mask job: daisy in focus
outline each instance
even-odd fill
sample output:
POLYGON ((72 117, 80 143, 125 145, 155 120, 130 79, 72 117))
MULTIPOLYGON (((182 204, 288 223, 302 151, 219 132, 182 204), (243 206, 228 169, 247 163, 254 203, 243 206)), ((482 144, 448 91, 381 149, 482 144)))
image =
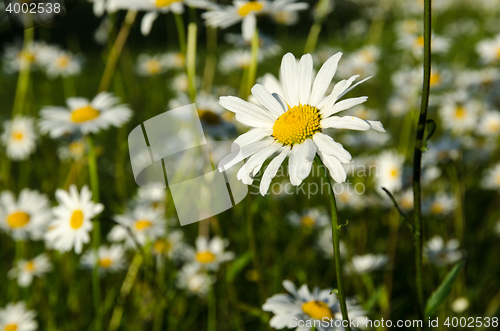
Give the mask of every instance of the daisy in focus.
POLYGON ((17 303, 10 303, 4 308, 0 309, 0 330, 5 331, 34 331, 38 328, 38 324, 35 319, 36 315, 36 312, 32 310, 27 310, 25 302, 19 302, 17 303))
POLYGON ((185 264, 182 268, 177 275, 177 287, 181 289, 187 290, 191 294, 195 294, 202 298, 206 297, 210 289, 215 282, 215 277, 209 274, 205 271, 200 269, 196 264, 185 264))
MULTIPOLYGON (((100 246, 97 252, 97 255, 99 270, 102 273, 110 272, 111 273, 117 272, 125 269, 125 260, 124 256, 125 252, 121 245, 113 245, 109 246, 100 246)), ((83 267, 89 269, 93 269, 96 263, 96 255, 93 250, 89 250, 83 255, 81 259, 81 263, 83 267)))
POLYGON ((314 228, 320 228, 325 226, 329 224, 330 218, 328 214, 316 208, 311 208, 304 211, 300 214, 296 212, 292 212, 287 215, 287 219, 290 224, 295 227, 314 228))
POLYGON ((119 98, 115 97, 112 93, 101 92, 91 101, 84 98, 78 98, 74 97, 66 99, 67 108, 52 106, 45 107, 40 111, 41 119, 39 123, 41 133, 49 133, 51 138, 57 138, 66 134, 77 133, 85 134, 92 133, 96 133, 111 126, 119 127, 128 121, 132 115, 132 110, 125 105, 119 105, 119 98))
POLYGON ((372 272, 380 269, 386 265, 388 260, 386 255, 382 255, 367 254, 365 255, 357 255, 353 256, 351 262, 345 267, 346 274, 353 275, 351 274, 356 274, 360 275, 372 272))
POLYGON ((92 194, 87 186, 84 186, 79 193, 76 186, 71 185, 68 192, 59 188, 55 194, 56 200, 60 204, 52 209, 55 220, 51 222, 48 230, 45 234, 45 239, 48 246, 62 253, 74 249, 75 253, 80 254, 84 245, 90 241, 89 232, 93 229, 92 218, 101 213, 104 208, 102 204, 92 202, 92 194))
POLYGON ((229 241, 216 236, 209 240, 208 238, 200 236, 196 238, 196 250, 191 248, 185 252, 187 261, 196 265, 201 269, 217 271, 219 268, 220 264, 234 259, 234 253, 225 251, 225 248, 229 245, 229 241))
POLYGON ((500 163, 497 163, 497 164, 486 170, 486 174, 484 176, 481 181, 481 184, 482 188, 487 189, 496 190, 500 190, 500 163))
POLYGON ((28 238, 35 240, 41 239, 48 223, 51 220, 52 214, 49 207, 49 202, 46 196, 36 191, 25 188, 21 191, 17 200, 11 191, 4 191, 0 193, 0 228, 7 233, 11 235, 14 240, 24 240, 28 238))
POLYGON ((1 140, 6 149, 6 153, 8 158, 15 161, 20 161, 25 160, 32 154, 35 149, 37 136, 35 132, 34 123, 34 119, 29 117, 16 116, 12 121, 8 120, 4 122, 4 130, 1 136, 1 140))
POLYGON ((52 270, 52 265, 49 259, 46 254, 42 254, 31 260, 18 260, 16 263, 14 268, 10 270, 8 274, 9 278, 16 279, 19 286, 22 287, 27 287, 31 285, 34 278, 37 277, 41 278, 45 276, 48 272, 52 270))
POLYGON ((273 94, 258 83, 252 89, 252 93, 261 106, 256 105, 235 97, 221 97, 220 102, 223 107, 235 113, 237 121, 255 128, 235 139, 232 152, 219 163, 219 171, 224 171, 246 158, 248 159, 244 166, 240 169, 237 176, 243 183, 250 185, 266 160, 275 153, 280 153, 271 162, 264 172, 260 185, 260 194, 265 195, 273 178, 286 157, 289 156, 290 183, 298 187, 310 172, 314 158, 317 153, 336 182, 345 182, 347 173, 342 165, 350 162, 351 155, 342 145, 329 136, 323 133, 323 129, 349 129, 366 131, 372 129, 384 132, 382 124, 377 121, 367 121, 351 116, 340 117, 332 115, 367 101, 367 97, 338 100, 363 81, 351 86, 357 75, 336 84, 331 94, 324 96, 336 72, 341 53, 334 54, 321 68, 314 79, 313 74, 313 60, 310 54, 304 55, 298 64, 294 56, 289 52, 283 58, 281 66, 281 82, 285 96, 273 94))
MULTIPOLYGON (((316 330, 327 331, 340 330, 335 325, 335 321, 342 321, 342 316, 339 302, 335 294, 331 293, 331 289, 320 290, 317 286, 311 293, 305 283, 297 290, 294 284, 288 280, 284 280, 283 285, 290 294, 277 294, 267 299, 262 308, 265 311, 271 311, 274 315, 270 321, 270 326, 276 329, 291 328, 297 327, 298 331, 309 331, 312 327, 316 327, 316 330), (298 327, 298 321, 302 321, 303 326, 298 327), (326 327, 324 323, 329 322, 326 327)), ((359 306, 354 304, 352 300, 347 300, 347 307, 349 319, 354 320, 365 316, 365 311, 359 306)))
POLYGON ((428 260, 430 262, 438 266, 443 266, 454 263, 462 259, 463 253, 459 248, 460 245, 458 239, 452 239, 447 242, 445 242, 441 236, 438 235, 433 237, 428 241, 424 247, 424 253, 428 260))

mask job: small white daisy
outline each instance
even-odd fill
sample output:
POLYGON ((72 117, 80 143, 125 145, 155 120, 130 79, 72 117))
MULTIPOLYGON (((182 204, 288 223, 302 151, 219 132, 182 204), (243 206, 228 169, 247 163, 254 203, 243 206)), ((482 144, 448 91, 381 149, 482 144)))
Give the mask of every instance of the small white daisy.
POLYGON ((166 196, 166 189, 160 186, 156 187, 150 187, 146 188, 140 187, 138 188, 136 197, 134 199, 134 203, 138 205, 144 206, 159 210, 159 211, 163 211, 165 206, 164 207, 166 196))
POLYGON ((30 286, 34 278, 37 277, 41 278, 45 276, 48 272, 52 270, 52 265, 49 259, 46 254, 42 254, 30 260, 26 260, 22 259, 17 261, 14 268, 9 271, 8 276, 11 278, 16 279, 20 287, 26 287, 30 286))
POLYGON ((35 321, 36 313, 34 310, 27 310, 25 302, 19 302, 17 303, 10 303, 4 308, 0 309, 0 330, 5 331, 34 331, 38 328, 38 324, 36 320, 35 321))
POLYGON ((404 157, 396 152, 392 151, 385 151, 378 156, 376 160, 376 178, 377 186, 380 190, 383 187, 393 194, 398 191, 402 188, 403 179, 403 171, 404 157))
POLYGON ((375 75, 377 72, 377 64, 379 60, 381 53, 380 49, 375 46, 366 46, 356 52, 352 53, 346 60, 343 65, 339 69, 339 74, 341 77, 348 78, 353 74, 357 74, 361 76, 366 76, 375 75))
MULTIPOLYGON (((334 258, 334 251, 332 243, 332 231, 331 227, 326 227, 322 229, 318 237, 317 245, 324 258, 329 259, 334 258)), ((347 258, 347 249, 345 243, 341 240, 339 244, 340 248, 340 254, 342 259, 347 258)))
POLYGON ((6 148, 6 153, 8 158, 15 161, 19 161, 27 159, 35 150, 37 137, 34 126, 34 119, 29 117, 16 116, 12 121, 8 120, 4 122, 4 130, 1 138, 2 142, 6 148))
POLYGON ((368 273, 379 270, 387 264, 388 260, 387 256, 379 254, 378 255, 370 254, 364 255, 357 255, 353 256, 351 262, 347 264, 345 268, 346 274, 353 275, 351 274, 356 274, 360 275, 368 273))
POLYGON ((187 247, 183 239, 183 232, 180 230, 174 230, 169 232, 165 238, 159 238, 153 243, 152 247, 152 251, 154 255, 161 256, 166 256, 172 260, 179 260, 186 259, 186 252, 185 248, 187 247))
POLYGON ((481 187, 485 189, 498 190, 500 189, 500 163, 497 163, 497 164, 493 166, 486 170, 486 172, 481 181, 481 187))
POLYGON ((196 250, 189 248, 186 253, 187 261, 196 264, 199 268, 216 271, 219 269, 220 264, 234 259, 234 253, 225 251, 225 248, 229 245, 229 241, 216 236, 210 240, 206 237, 199 236, 196 240, 196 250))
POLYGON ((40 129, 42 133, 50 133, 51 138, 57 138, 69 133, 80 133, 84 134, 91 133, 95 133, 110 126, 119 127, 130 119, 132 115, 132 110, 125 105, 119 105, 119 98, 115 97, 112 93, 101 92, 91 101, 84 98, 79 98, 73 97, 66 100, 68 108, 52 106, 44 107, 41 111, 41 119, 39 123, 40 129))
POLYGON ((0 228, 12 236, 14 240, 24 240, 29 237, 33 240, 40 240, 52 216, 49 206, 49 202, 46 196, 36 191, 25 188, 21 191, 17 200, 12 192, 8 191, 4 191, 0 193, 0 228))
MULTIPOLYGON (((236 70, 242 70, 250 66, 252 58, 252 54, 249 50, 241 49, 235 49, 226 52, 222 55, 219 64, 219 70, 224 74, 232 74, 236 70)), ((262 62, 262 56, 258 56, 258 62, 262 62)))
POLYGON ((46 68, 46 73, 49 78, 64 77, 76 76, 76 75, 80 74, 82 67, 82 60, 81 56, 77 56, 67 51, 55 49, 48 59, 44 61, 46 68))
POLYGON ((276 93, 272 94, 259 83, 252 88, 252 93, 261 106, 233 97, 221 97, 220 102, 222 106, 236 114, 236 120, 244 124, 255 128, 237 138, 234 142, 232 152, 219 163, 219 170, 224 171, 246 158, 248 160, 240 170, 237 177, 249 186, 267 158, 277 152, 278 156, 274 158, 264 172, 260 185, 260 193, 265 196, 271 182, 284 160, 289 156, 289 172, 292 185, 299 186, 309 174, 316 154, 322 159, 330 174, 336 182, 345 182, 346 173, 342 163, 349 163, 351 159, 350 153, 344 149, 342 145, 323 133, 324 128, 349 129, 366 131, 370 129, 385 131, 380 122, 362 120, 353 116, 339 117, 332 115, 366 101, 367 97, 361 97, 339 101, 340 98, 361 82, 350 87, 358 76, 354 76, 347 80, 343 80, 336 84, 331 94, 324 96, 336 71, 342 53, 337 53, 324 64, 314 78, 312 57, 309 53, 302 57, 299 64, 290 52, 283 57, 281 68, 281 81, 283 86, 284 98, 276 93))
POLYGON ((452 212, 455 208, 455 199, 451 196, 443 192, 439 192, 431 201, 427 203, 423 211, 427 214, 438 216, 446 215, 452 212))
POLYGON ((476 131, 479 135, 487 137, 497 137, 500 133, 500 111, 488 111, 483 113, 477 126, 476 131))
POLYGON ((399 205, 402 210, 407 211, 412 210, 414 206, 414 200, 413 189, 411 188, 407 188, 409 189, 404 190, 400 195, 399 205))
POLYGON ((500 60, 500 33, 493 38, 484 40, 478 43, 476 47, 476 51, 484 62, 489 64, 500 60))
POLYGON ((344 183, 336 183, 333 187, 335 194, 337 203, 339 210, 348 209, 352 209, 354 210, 361 209, 364 205, 362 197, 362 194, 359 193, 356 187, 350 182, 348 181, 344 183))
POLYGON ((163 217, 163 212, 160 210, 151 208, 151 207, 138 205, 132 210, 122 215, 116 215, 114 218, 119 225, 114 226, 108 235, 108 239, 113 242, 120 242, 124 241, 127 248, 136 248, 136 243, 143 246, 147 244, 155 241, 155 239, 163 236, 165 231, 165 220, 163 217), (133 238, 129 232, 130 230, 133 236, 133 238))
POLYGON ((58 188, 55 195, 59 205, 53 208, 53 212, 55 220, 51 222, 48 230, 45 234, 45 239, 48 245, 59 252, 65 252, 73 249, 79 255, 82 251, 83 245, 90 241, 89 232, 93 229, 92 218, 101 213, 104 208, 103 204, 91 202, 92 194, 86 185, 78 193, 77 186, 71 185, 68 192, 58 188))
POLYGON ((460 314, 467 310, 469 306, 469 301, 464 297, 460 297, 456 299, 451 303, 451 308, 455 313, 460 314))
MULTIPOLYGON (((125 269, 126 262, 124 257, 125 251, 121 245, 113 245, 109 246, 102 246, 98 248, 97 254, 99 270, 101 274, 108 272, 112 273, 120 271, 125 269)), ((89 269, 93 269, 96 263, 96 255, 93 250, 89 250, 83 255, 81 259, 81 263, 83 267, 89 269)))
MULTIPOLYGON (((420 33, 407 33, 398 31, 398 36, 397 45, 402 49, 411 51, 414 57, 418 59, 422 59, 424 52, 424 36, 420 33)), ((432 32, 431 47, 433 53, 442 54, 447 53, 450 47, 450 41, 446 38, 440 36, 432 32)))
POLYGON ((465 91, 458 91, 458 92, 444 96, 439 110, 439 114, 441 118, 443 127, 450 130, 456 134, 461 134, 467 131, 470 131, 474 129, 477 123, 478 115, 482 108, 482 104, 478 101, 470 98, 465 91))
POLYGON ((425 255, 430 262, 439 266, 443 266, 448 264, 452 264, 462 259, 463 253, 459 248, 460 245, 458 240, 452 239, 445 243, 441 236, 437 235, 430 239, 425 245, 424 250, 425 255))
POLYGON ((44 64, 43 60, 53 51, 54 47, 41 42, 36 41, 24 47, 22 43, 16 43, 5 46, 3 63, 4 61, 4 71, 7 73, 13 73, 18 72, 23 65, 30 65, 32 69, 37 69, 44 64))
POLYGON ((84 140, 82 139, 76 139, 69 143, 67 143, 62 146, 58 149, 58 157, 62 160, 79 160, 85 155, 86 151, 86 144, 84 140))
MULTIPOLYGON (((270 321, 270 326, 276 329, 291 328, 296 327, 296 331, 309 331, 312 327, 316 327, 316 330, 327 331, 340 330, 338 322, 342 320, 342 315, 340 309, 340 304, 335 294, 331 293, 331 289, 320 290, 317 286, 311 293, 305 283, 297 290, 294 284, 288 280, 284 280, 283 285, 290 294, 277 294, 267 299, 262 307, 264 311, 271 311, 274 315, 270 321), (300 321, 301 326, 297 327, 299 322, 300 321), (329 322, 326 327, 324 323, 329 322), (334 325, 337 320, 337 327, 334 325)), ((365 316, 365 311, 359 306, 354 304, 353 300, 347 300, 347 309, 350 320, 356 320, 365 316)))
POLYGON ((215 277, 207 274, 206 270, 201 270, 198 265, 194 264, 185 264, 182 268, 177 275, 177 281, 176 283, 178 288, 186 290, 191 294, 195 294, 202 298, 206 296, 212 286, 215 282, 215 277))
POLYGON ((316 208, 305 209, 302 213, 290 212, 286 217, 288 221, 291 225, 295 227, 314 228, 322 228, 330 223, 330 219, 329 214, 325 212, 316 208))
POLYGON ((155 76, 164 73, 167 69, 167 59, 165 54, 156 54, 152 55, 146 54, 140 54, 137 59, 136 70, 137 74, 141 76, 155 76))

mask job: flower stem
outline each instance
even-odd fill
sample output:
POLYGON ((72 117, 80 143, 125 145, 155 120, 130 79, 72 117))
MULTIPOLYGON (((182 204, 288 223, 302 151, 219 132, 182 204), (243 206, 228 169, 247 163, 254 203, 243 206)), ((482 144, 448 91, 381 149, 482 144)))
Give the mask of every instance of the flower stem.
POLYGON ((99 86, 99 92, 107 91, 111 82, 117 63, 126 41, 130 33, 130 29, 136 18, 137 12, 129 10, 126 15, 125 20, 118 34, 114 44, 109 55, 105 70, 99 86))
POLYGON ((185 31, 184 22, 183 18, 181 14, 176 14, 174 13, 175 20, 178 36, 178 38, 180 49, 183 55, 186 55, 186 38, 185 31))
POLYGON ((188 27, 188 40, 186 58, 186 70, 188 78, 189 92, 190 98, 193 103, 196 101, 196 59, 197 37, 197 27, 196 23, 190 23, 188 27))
MULTIPOLYGON (((335 268, 337 281, 338 293, 338 299, 340 304, 342 315, 343 320, 349 321, 349 320, 344 290, 340 252, 340 242, 339 238, 340 234, 340 228, 338 224, 338 219, 336 203, 335 196, 329 177, 324 165, 319 156, 317 155, 315 159, 318 165, 329 185, 328 185, 330 189, 329 196, 331 210, 332 228, 332 236, 334 255, 335 268)), ((351 331, 350 325, 345 327, 346 331, 351 331)))
POLYGON ((255 82, 258 62, 259 44, 259 33, 257 29, 256 29, 253 36, 251 44, 251 61, 248 69, 246 97, 247 99, 251 92, 251 89, 253 86, 255 82))
POLYGON ((414 204, 414 232, 416 251, 416 281, 419 317, 423 319, 424 300, 423 289, 422 264, 423 242, 423 225, 421 211, 421 173, 422 151, 424 144, 424 136, 427 117, 430 88, 431 60, 431 0, 424 0, 424 71, 423 88, 420 113, 416 133, 413 166, 413 182, 414 204))
MULTIPOLYGON (((96 217, 94 220, 93 229, 93 236, 92 240, 95 258, 94 268, 92 274, 92 280, 94 303, 96 317, 95 318, 95 327, 96 331, 102 331, 102 318, 101 299, 99 275, 99 266, 98 251, 100 244, 100 224, 96 217)), ((97 169, 97 165, 94 145, 91 137, 87 135, 88 151, 88 162, 91 188, 93 201, 97 203, 99 202, 99 187, 97 169)))
POLYGON ((316 18, 314 23, 311 28, 305 45, 304 54, 314 52, 321 30, 321 28, 328 13, 328 8, 331 0, 320 0, 317 5, 316 10, 315 8, 316 14, 316 18))
MULTIPOLYGON (((17 114, 22 114, 24 109, 24 105, 27 91, 29 83, 30 71, 31 63, 27 56, 22 55, 20 63, 19 74, 15 96, 13 107, 12 117, 17 114)), ((27 52, 28 48, 32 46, 34 37, 34 28, 24 29, 24 41, 22 54, 23 53, 27 52)))

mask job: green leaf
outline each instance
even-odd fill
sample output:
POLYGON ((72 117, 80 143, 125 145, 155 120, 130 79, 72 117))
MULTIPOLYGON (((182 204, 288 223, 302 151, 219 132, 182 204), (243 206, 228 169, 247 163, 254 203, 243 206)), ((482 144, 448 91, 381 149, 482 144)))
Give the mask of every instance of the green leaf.
POLYGON ((252 252, 248 251, 233 262, 227 273, 226 279, 230 282, 232 282, 239 272, 241 272, 246 265, 250 262, 251 258, 251 253, 252 252))
POLYGON ((440 305, 441 305, 450 292, 453 284, 458 276, 458 275, 465 265, 463 261, 459 263, 449 272, 444 280, 437 290, 434 292, 428 300, 425 309, 425 317, 426 319, 432 316, 440 305))

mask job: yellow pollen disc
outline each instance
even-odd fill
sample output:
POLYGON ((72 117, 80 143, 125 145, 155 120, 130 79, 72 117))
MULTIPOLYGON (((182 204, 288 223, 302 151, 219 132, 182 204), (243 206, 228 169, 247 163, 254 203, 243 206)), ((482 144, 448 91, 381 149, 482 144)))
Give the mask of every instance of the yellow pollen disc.
POLYGON ((85 146, 83 142, 79 141, 71 142, 68 148, 71 153, 76 156, 78 156, 82 155, 85 151, 85 146))
POLYGON ((317 108, 307 105, 300 105, 289 109, 276 120, 273 127, 273 137, 284 145, 290 145, 299 144, 312 137, 317 132, 321 132, 320 125, 321 116, 317 108))
POLYGON ((103 258, 99 260, 99 265, 100 267, 105 269, 109 268, 112 264, 112 263, 111 259, 107 258, 103 258))
POLYGON ((326 317, 330 320, 333 316, 332 312, 326 303, 321 301, 310 301, 303 304, 302 305, 302 309, 304 313, 308 315, 314 319, 321 320, 326 317))
POLYGON ((17 324, 8 324, 7 326, 6 324, 4 331, 17 331, 18 329, 18 328, 17 324))
POLYGON ((262 3, 254 1, 251 1, 242 6, 238 9, 238 14, 243 17, 245 17, 246 16, 252 12, 259 12, 263 9, 264 5, 262 3))
POLYGON ((18 141, 22 140, 24 136, 24 133, 20 131, 14 131, 12 134, 12 139, 18 141))
POLYGON ((404 198, 401 200, 401 204, 404 208, 409 209, 413 207, 413 200, 408 198, 404 198))
POLYGON ((430 86, 434 86, 439 84, 441 80, 441 78, 439 74, 437 73, 431 73, 430 80, 430 86))
POLYGON ((29 51, 22 51, 19 55, 19 57, 26 60, 31 63, 35 61, 35 54, 29 51))
POLYGON ((221 120, 219 116, 213 112, 209 110, 198 109, 198 112, 200 119, 207 123, 212 125, 216 125, 220 123, 222 121, 221 120))
POLYGON ((161 64, 158 60, 154 59, 150 59, 146 64, 146 69, 148 73, 153 74, 158 74, 161 70, 161 64))
POLYGON ((96 118, 100 115, 100 112, 89 105, 86 106, 72 111, 71 116, 71 120, 76 123, 81 123, 92 120, 96 118))
POLYGON ((346 192, 344 192, 339 195, 338 196, 339 200, 344 203, 347 203, 349 200, 349 194, 346 192))
POLYGON ((500 185, 500 174, 498 174, 497 176, 496 174, 495 181, 496 183, 500 185))
POLYGON ((499 46, 497 50, 496 57, 498 59, 500 59, 500 48, 499 46))
POLYGON ((455 114, 456 118, 463 119, 461 118, 465 117, 466 113, 466 109, 462 106, 458 106, 455 110, 455 114))
POLYGON ((154 243, 153 247, 154 251, 160 254, 168 252, 171 248, 171 245, 167 240, 163 239, 159 239, 154 243))
POLYGON ((34 263, 35 262, 29 261, 25 264, 25 270, 29 272, 33 272, 35 268, 34 263))
POLYGON ((72 215, 71 217, 70 224, 71 228, 75 229, 75 230, 80 228, 82 226, 84 218, 81 210, 75 210, 72 215))
POLYGON ((500 129, 500 122, 489 122, 488 124, 487 122, 488 130, 491 132, 498 132, 500 129))
POLYGON ((70 60, 69 56, 65 55, 62 55, 58 57, 56 61, 56 65, 60 68, 65 68, 69 65, 70 61, 70 60))
POLYGON ((431 213, 436 214, 441 214, 444 210, 443 205, 439 203, 433 203, 431 207, 431 213))
POLYGON ((175 53, 174 59, 175 65, 180 68, 185 66, 185 57, 183 53, 177 53, 176 55, 175 53))
POLYGON ((216 256, 212 253, 209 251, 203 251, 205 252, 200 252, 196 254, 196 258, 198 262, 203 263, 209 263, 214 261, 216 256))
POLYGON ((30 222, 30 215, 24 212, 22 212, 18 211, 11 214, 7 217, 7 222, 10 226, 12 228, 19 228, 23 227, 30 222))
POLYGON ((182 0, 156 0, 156 6, 159 7, 159 8, 168 6, 172 4, 173 3, 181 1, 182 0))
POLYGON ((390 176, 395 178, 396 177, 399 175, 399 171, 396 169, 392 169, 390 173, 390 176))
POLYGON ((419 36, 417 39, 417 41, 416 41, 418 45, 423 47, 424 45, 424 38, 423 36, 419 36))
POLYGON ((366 62, 371 63, 375 61, 375 57, 373 53, 369 50, 363 50, 361 53, 361 55, 362 59, 366 62))
POLYGON ((135 224, 135 228, 138 230, 143 230, 148 228, 152 226, 152 222, 148 220, 138 220, 135 224))
POLYGON ((315 223, 315 221, 312 217, 308 216, 303 216, 301 220, 301 224, 304 226, 308 227, 312 227, 315 223))

